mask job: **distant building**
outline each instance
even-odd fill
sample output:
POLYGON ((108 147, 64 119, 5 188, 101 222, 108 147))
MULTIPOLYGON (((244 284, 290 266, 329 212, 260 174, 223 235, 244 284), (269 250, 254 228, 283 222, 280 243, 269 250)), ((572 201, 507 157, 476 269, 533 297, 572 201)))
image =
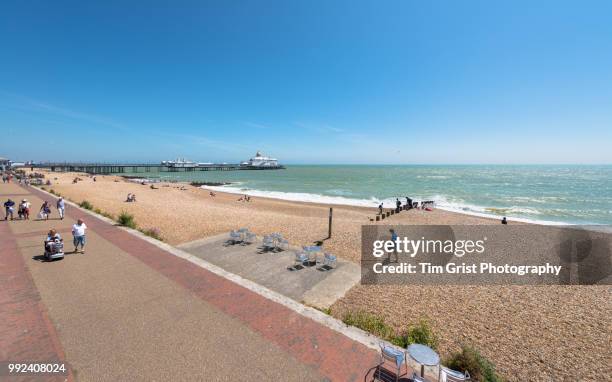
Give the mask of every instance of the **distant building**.
POLYGON ((273 158, 262 155, 260 151, 257 151, 256 155, 248 160, 241 163, 241 166, 254 168, 279 167, 278 160, 275 158, 273 158))
POLYGON ((4 171, 9 169, 11 166, 11 162, 10 160, 6 158, 0 157, 0 171, 4 171))

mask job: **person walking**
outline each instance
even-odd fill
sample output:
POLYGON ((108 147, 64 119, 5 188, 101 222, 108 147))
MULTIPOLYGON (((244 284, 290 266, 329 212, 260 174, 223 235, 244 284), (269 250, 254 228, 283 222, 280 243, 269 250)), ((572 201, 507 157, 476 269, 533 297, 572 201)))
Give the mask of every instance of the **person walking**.
MULTIPOLYGON (((396 262, 399 262, 398 253, 398 244, 399 246, 398 240, 398 236, 394 229, 390 229, 389 232, 391 235, 391 240, 394 244, 393 248, 393 252, 395 255, 396 262)), ((388 253, 388 261, 392 263, 391 254, 391 253, 388 253)))
POLYGON ((15 202, 13 201, 9 198, 4 204, 5 210, 5 221, 8 220, 9 214, 10 216, 10 220, 13 220, 14 218, 14 210, 15 202))
POLYGON ((23 199, 20 204, 19 206, 19 210, 18 211, 20 215, 20 218, 27 220, 29 220, 29 215, 30 203, 26 200, 28 199, 23 199))
POLYGON ((61 221, 62 220, 64 219, 65 207, 65 202, 62 196, 57 200, 56 205, 56 207, 58 211, 61 221))
POLYGON ((39 211, 39 216, 41 219, 48 220, 51 212, 51 209, 48 201, 44 201, 39 211))
POLYGON ((81 247, 81 253, 84 254, 84 247, 86 243, 86 231, 87 227, 82 219, 78 219, 76 225, 75 223, 72 227, 73 243, 75 248, 73 253, 78 253, 78 248, 80 244, 81 247))

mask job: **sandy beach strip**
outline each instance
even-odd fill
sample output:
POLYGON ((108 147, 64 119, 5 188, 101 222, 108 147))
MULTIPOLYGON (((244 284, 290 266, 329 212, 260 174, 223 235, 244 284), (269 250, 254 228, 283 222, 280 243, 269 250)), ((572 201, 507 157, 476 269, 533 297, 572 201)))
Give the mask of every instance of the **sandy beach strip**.
MULTIPOLYGON (((332 315, 341 318, 346 311, 364 310, 382 316, 398 331, 426 316, 440 338, 440 351, 442 355, 458 349, 462 343, 472 344, 496 364, 499 371, 510 381, 565 381, 580 374, 580 380, 612 380, 610 367, 612 322, 610 318, 612 288, 607 286, 373 286, 358 285, 332 307, 332 315)), ((166 242, 175 245, 245 227, 260 235, 279 232, 295 245, 305 245, 327 237, 328 205, 294 202, 264 198, 254 198, 248 203, 237 201, 238 195, 218 192, 212 198, 207 190, 175 183, 157 183, 155 189, 115 176, 96 176, 96 183, 88 175, 69 173, 46 173, 52 186, 45 186, 77 202, 87 200, 102 211, 116 215, 124 211, 133 215, 140 228, 157 228, 166 242), (136 193, 137 203, 125 203, 127 193, 136 193), (76 175, 84 180, 73 184, 76 175)), ((419 210, 405 211, 379 223, 369 221, 378 211, 374 208, 344 206, 334 206, 333 237, 325 242, 325 250, 352 261, 360 262, 361 226, 365 224, 423 224, 454 225, 499 224, 500 221, 434 209, 430 212, 419 210)))

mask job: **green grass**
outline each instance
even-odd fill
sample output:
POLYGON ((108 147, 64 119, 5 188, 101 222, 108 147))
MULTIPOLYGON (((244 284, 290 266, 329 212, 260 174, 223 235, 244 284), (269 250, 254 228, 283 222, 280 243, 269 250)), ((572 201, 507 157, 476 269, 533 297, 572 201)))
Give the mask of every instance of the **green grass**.
POLYGON ((451 356, 444 360, 444 364, 451 369, 463 372, 468 371, 471 377, 473 382, 503 382, 503 380, 496 372, 494 364, 483 356, 481 355, 479 351, 472 347, 464 345, 460 351, 452 354, 451 356))
POLYGON ((422 344, 430 347, 435 350, 438 344, 438 340, 426 319, 421 319, 417 324, 409 326, 405 332, 398 333, 390 326, 382 318, 370 313, 361 311, 357 312, 348 312, 343 318, 343 322, 348 325, 355 326, 380 338, 390 342, 397 346, 404 348, 411 344, 416 343, 422 344))
POLYGON ((120 215, 118 216, 117 221, 121 226, 123 226, 135 229, 137 225, 134 219, 134 216, 130 214, 125 211, 122 211, 120 215))
POLYGON ((437 349, 438 343, 437 337, 431 328, 427 320, 425 319, 421 319, 418 324, 409 326, 406 332, 396 337, 395 344, 402 347, 406 347, 411 344, 416 343, 425 345, 433 349, 437 349))
POLYGON ((379 337, 386 340, 390 340, 395 337, 393 329, 384 322, 384 319, 370 313, 361 311, 357 312, 348 312, 343 318, 343 322, 348 325, 354 326, 379 337))
POLYGON ((101 215, 109 219, 114 220, 115 220, 115 216, 112 214, 106 212, 102 212, 101 215))
POLYGON ((153 228, 144 229, 140 230, 142 233, 148 236, 158 240, 163 241, 163 239, 159 230, 158 228, 152 227, 153 228))
POLYGON ((94 208, 92 204, 86 200, 84 200, 78 204, 82 208, 89 210, 93 210, 93 208, 94 208))

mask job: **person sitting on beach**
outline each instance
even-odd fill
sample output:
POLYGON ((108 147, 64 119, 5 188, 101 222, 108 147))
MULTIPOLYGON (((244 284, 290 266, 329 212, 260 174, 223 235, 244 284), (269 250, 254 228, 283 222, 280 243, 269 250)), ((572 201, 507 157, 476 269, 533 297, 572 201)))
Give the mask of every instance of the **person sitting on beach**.
POLYGON ((215 197, 217 195, 215 193, 211 191, 209 194, 211 197, 215 197))
POLYGON ((152 183, 150 186, 151 189, 157 189, 157 187, 155 187, 152 183))
POLYGON ((237 201, 241 202, 244 201, 244 197, 242 195, 237 201))
POLYGON ((507 219, 506 217, 503 217, 501 221, 502 226, 503 225, 507 225, 508 224, 507 219))
POLYGON ((133 194, 129 193, 127 195, 126 202, 131 202, 131 195, 133 194))
POLYGON ((58 241, 62 242, 63 240, 59 234, 60 233, 57 233, 55 229, 51 229, 48 233, 48 234, 44 242, 45 248, 46 251, 51 252, 52 248, 50 247, 57 241, 58 241))

